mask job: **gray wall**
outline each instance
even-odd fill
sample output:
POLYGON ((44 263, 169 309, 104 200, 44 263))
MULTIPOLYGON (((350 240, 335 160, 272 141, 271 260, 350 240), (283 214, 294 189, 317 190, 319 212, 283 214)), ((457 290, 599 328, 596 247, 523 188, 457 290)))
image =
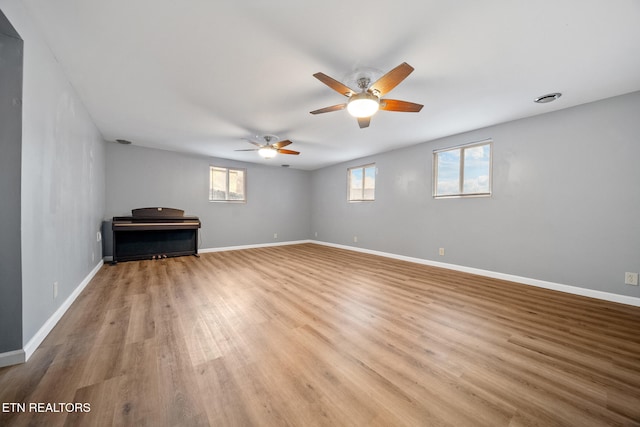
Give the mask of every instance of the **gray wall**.
POLYGON ((0 13, 0 183, 0 353, 22 349, 22 324, 19 320, 22 316, 22 289, 20 223, 21 202, 20 193, 21 161, 22 83, 23 43, 1 10, 0 13))
POLYGON ((640 209, 639 170, 640 92, 483 129, 310 172, 255 165, 111 143, 107 146, 107 208, 105 218, 129 214, 132 208, 147 206, 178 207, 203 220, 200 249, 300 240, 308 238, 585 288, 630 296, 640 296, 640 288, 623 285, 624 271, 640 271, 640 223, 636 218, 640 209), (437 200, 432 199, 432 150, 485 139, 494 139, 493 197, 437 200), (208 203, 208 165, 247 167, 248 171, 248 204, 208 203), (375 162, 378 166, 376 202, 346 203, 346 167, 375 162), (445 248, 445 257, 438 256, 439 247, 445 248))
POLYGON ((318 170, 312 174, 312 234, 317 231, 319 240, 536 279, 635 297, 640 296, 639 287, 624 285, 624 271, 640 272, 640 92, 487 128, 318 170), (493 138, 493 196, 489 198, 445 199, 433 200, 432 195, 432 150, 493 138), (346 203, 346 167, 375 162, 378 168, 375 202, 346 203), (439 247, 445 248, 445 257, 438 256, 439 247), (358 243, 353 242, 353 235, 358 235, 358 243))
MULTIPOLYGON (((0 245, 2 285, 0 322, 12 325, 0 334, 0 352, 14 349, 21 334, 23 346, 29 341, 97 264, 103 255, 96 235, 104 218, 128 214, 131 208, 156 205, 182 208, 203 220, 201 249, 314 238, 314 231, 321 240, 555 282, 624 295, 640 296, 640 288, 622 285, 624 271, 640 271, 640 223, 637 219, 640 206, 640 143, 640 92, 455 136, 313 172, 300 171, 184 155, 136 147, 105 144, 70 84, 19 0, 0 0, 0 7, 24 40, 22 140, 19 154, 14 120, 0 119, 2 130, 2 177, 0 222, 13 225, 0 230, 7 243, 0 245), (494 139, 494 195, 490 198, 433 200, 431 196, 431 150, 487 138, 494 139), (207 199, 208 164, 248 168, 248 202, 244 204, 209 203, 207 199), (375 203, 346 203, 346 167, 375 161, 379 169, 375 203), (59 297, 53 298, 53 282, 59 282, 59 297), (20 280, 22 293, 22 319, 18 319, 20 302, 20 280), (20 239, 18 243, 16 217, 20 216, 20 239), (444 258, 437 255, 439 246, 447 249, 444 258), (109 183, 105 194, 105 174, 109 183)), ((15 114, 5 104, 0 115, 15 114)))
POLYGON ((24 40, 24 50, 21 196, 22 306, 23 344, 27 344, 102 259, 101 246, 96 237, 104 214, 105 182, 105 143, 66 77, 20 1, 16 0, 0 0, 0 7, 24 40), (53 297, 53 282, 59 282, 58 298, 53 297))
MULTIPOLYGON (((272 243, 308 239, 310 226, 310 174, 303 171, 220 159, 192 156, 168 151, 109 143, 107 147, 107 202, 106 219, 116 216, 130 215, 133 208, 160 206, 184 209, 186 214, 198 216, 202 223, 199 248, 203 249, 245 245, 272 243), (229 203, 209 202, 209 165, 228 167, 239 167, 247 169, 247 203, 229 203), (275 232, 279 237, 273 238, 275 232)), ((105 249, 105 255, 111 255, 109 244, 105 249)))

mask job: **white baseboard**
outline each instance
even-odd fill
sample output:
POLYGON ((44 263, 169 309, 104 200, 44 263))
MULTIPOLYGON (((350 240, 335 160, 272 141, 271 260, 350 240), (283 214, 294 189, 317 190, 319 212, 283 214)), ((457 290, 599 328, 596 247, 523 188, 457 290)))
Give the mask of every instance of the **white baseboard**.
POLYGON ((51 331, 56 325, 72 304, 97 273, 103 265, 102 259, 76 288, 63 303, 53 314, 38 331, 27 343, 24 347, 24 361, 27 361, 37 349, 51 331))
POLYGON ((19 364, 25 362, 25 353, 23 349, 8 352, 0 353, 0 368, 13 365, 19 364))
POLYGON ((513 275, 469 267, 400 255, 344 245, 330 243, 326 242, 312 240, 308 242, 322 245, 381 256, 426 265, 444 268, 518 283, 578 295, 634 306, 640 307, 640 298, 584 288, 513 275))
MULTIPOLYGON (((283 242, 200 249, 199 253, 217 252, 310 243, 381 256, 426 265, 444 268, 533 286, 578 295, 640 307, 640 298, 616 294, 524 277, 469 267, 400 255, 356 247, 313 240, 300 240, 283 242)), ((22 363, 28 360, 75 300, 102 267, 104 261, 100 261, 65 301, 21 350, 0 353, 0 367, 22 363)))
MULTIPOLYGON (((311 243, 311 240, 301 240, 297 241, 292 241, 258 244, 244 245, 224 247, 210 248, 198 248, 198 254, 205 253, 222 252, 227 251, 248 249, 278 246, 291 245, 306 243, 311 243)), ((106 263, 112 261, 113 257, 111 256, 105 256, 102 260, 106 263)))
POLYGON ((228 251, 248 249, 269 247, 291 245, 307 243, 312 243, 315 241, 309 240, 300 240, 298 241, 291 241, 271 243, 257 244, 246 245, 225 247, 200 249, 197 251, 200 253, 207 253, 228 251))
POLYGON ((199 253, 221 252, 226 251, 268 247, 311 243, 381 256, 416 263, 459 271, 528 285, 583 296, 640 307, 640 298, 584 288, 536 279, 464 266, 423 259, 345 245, 331 243, 309 239, 310 240, 304 240, 270 243, 199 249, 199 253))

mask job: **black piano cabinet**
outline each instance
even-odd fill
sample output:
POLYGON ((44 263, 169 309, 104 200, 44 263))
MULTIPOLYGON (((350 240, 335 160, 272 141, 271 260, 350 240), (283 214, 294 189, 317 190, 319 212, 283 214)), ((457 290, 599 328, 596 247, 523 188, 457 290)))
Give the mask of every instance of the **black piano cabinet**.
POLYGON ((132 217, 113 217, 112 227, 113 235, 113 257, 112 264, 123 261, 154 259, 191 255, 198 256, 198 230, 201 225, 198 217, 183 216, 183 211, 170 208, 143 208, 132 210, 132 217))

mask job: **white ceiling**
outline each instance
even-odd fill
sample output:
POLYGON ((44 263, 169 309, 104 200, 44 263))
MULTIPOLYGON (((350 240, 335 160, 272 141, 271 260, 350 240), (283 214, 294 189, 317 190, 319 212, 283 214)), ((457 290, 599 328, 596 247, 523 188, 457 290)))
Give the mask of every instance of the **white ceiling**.
POLYGON ((549 0, 527 1, 499 0, 371 0, 367 1, 329 0, 318 2, 284 0, 23 0, 106 140, 127 139, 138 145, 272 165, 289 164, 294 168, 312 169, 499 123, 640 90, 640 0, 549 0), (320 71, 343 82, 357 68, 370 67, 386 72, 406 61, 416 70, 388 96, 425 105, 420 113, 378 112, 365 130, 345 110, 312 116, 312 110, 344 102, 344 98, 311 76, 320 71), (302 152, 300 156, 282 155, 265 161, 254 152, 235 152, 251 147, 243 138, 266 133, 295 142, 289 148, 302 152), (559 100, 549 104, 533 104, 534 97, 556 91, 564 93, 559 100))

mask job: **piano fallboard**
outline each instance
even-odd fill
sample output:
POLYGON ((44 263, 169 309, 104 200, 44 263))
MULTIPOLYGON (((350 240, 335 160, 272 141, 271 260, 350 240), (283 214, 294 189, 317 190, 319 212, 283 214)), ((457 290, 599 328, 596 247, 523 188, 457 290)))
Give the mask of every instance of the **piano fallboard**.
POLYGON ((117 217, 113 217, 112 228, 114 230, 161 230, 180 229, 199 228, 201 227, 201 223, 197 217, 183 217, 178 219, 172 218, 149 218, 117 217))

